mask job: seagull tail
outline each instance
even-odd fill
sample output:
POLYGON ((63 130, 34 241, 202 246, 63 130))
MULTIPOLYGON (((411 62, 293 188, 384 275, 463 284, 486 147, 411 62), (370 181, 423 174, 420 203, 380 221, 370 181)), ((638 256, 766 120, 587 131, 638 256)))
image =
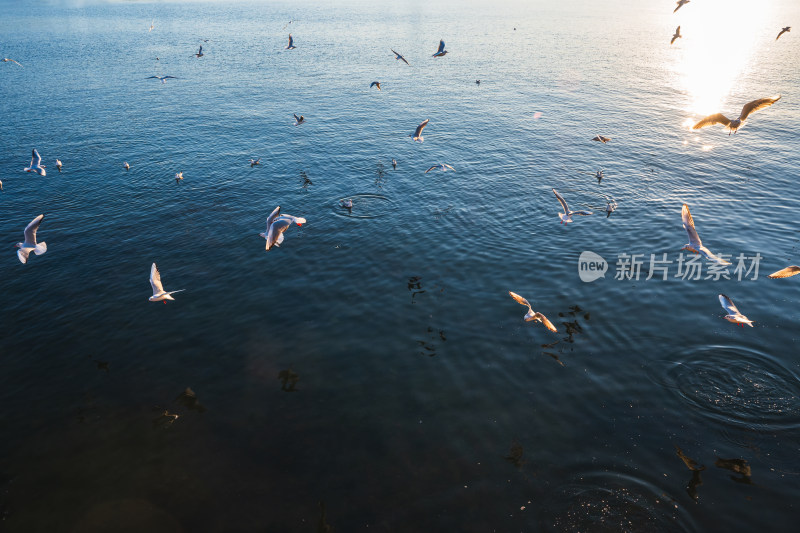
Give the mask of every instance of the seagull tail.
POLYGON ((47 246, 46 242, 39 242, 34 249, 34 253, 37 255, 41 255, 45 253, 47 250, 47 246))

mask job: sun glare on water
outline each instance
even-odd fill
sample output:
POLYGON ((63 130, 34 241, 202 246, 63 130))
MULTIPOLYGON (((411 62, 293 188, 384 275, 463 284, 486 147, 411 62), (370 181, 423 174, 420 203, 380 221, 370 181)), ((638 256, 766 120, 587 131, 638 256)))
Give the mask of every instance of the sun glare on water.
POLYGON ((759 47, 771 45, 770 40, 765 40, 762 31, 764 24, 768 22, 772 4, 772 0, 760 0, 756 3, 749 0, 705 0, 701 2, 692 2, 677 12, 676 21, 681 25, 683 56, 678 69, 690 98, 686 111, 702 116, 730 110, 721 108, 737 81, 742 75, 759 47))

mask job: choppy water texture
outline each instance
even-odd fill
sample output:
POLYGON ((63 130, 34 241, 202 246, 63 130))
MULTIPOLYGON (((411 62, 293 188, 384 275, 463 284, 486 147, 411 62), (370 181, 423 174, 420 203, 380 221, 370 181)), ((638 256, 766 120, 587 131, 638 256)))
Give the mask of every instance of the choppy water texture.
POLYGON ((317 531, 321 520, 339 531, 710 531, 795 530, 800 492, 800 410, 797 349, 800 279, 767 280, 765 274, 799 261, 797 160, 800 153, 800 6, 792 0, 775 0, 754 11, 743 2, 692 2, 673 15, 673 2, 559 2, 139 3, 2 3, 0 55, 24 64, 0 63, 0 241, 8 245, 0 260, 2 325, 0 389, 0 529, 11 531, 105 531, 109 525, 147 531, 317 531), (668 254, 674 261, 686 239, 679 217, 682 202, 690 204, 701 238, 714 253, 762 255, 759 280, 614 280, 617 254, 668 254), (777 94, 784 98, 730 137, 719 127, 691 133, 684 124, 712 111, 734 114, 749 100, 777 94), (282 247, 266 252, 259 233, 275 205, 309 222, 289 229, 282 247), (21 266, 12 247, 30 219, 45 213, 39 235, 49 250, 21 266), (559 225, 553 186, 576 208, 604 209, 603 194, 617 198, 619 210, 559 225), (604 280, 582 283, 576 260, 587 249, 612 262, 604 280), (156 261, 167 289, 185 289, 170 304, 150 303, 149 268, 156 261), (507 295, 519 292, 558 326, 559 334, 522 320, 525 310, 507 295), (728 294, 756 326, 742 329, 724 321, 717 294, 728 294), (34 146, 45 159, 47 178, 21 172, 34 146), (734 35, 706 30, 716 8, 723 20, 739 20, 734 35), (421 145, 407 137, 423 119, 430 119, 421 145), (438 162, 451 164, 456 172, 423 171, 438 162), (447 43, 448 56, 432 59, 440 38, 447 43), (706 469, 690 471, 675 448, 706 469), (798 27, 775 43, 774 36, 786 24, 798 27), (395 61, 389 49, 403 53, 412 66, 395 61), (590 141, 597 133, 613 138, 608 145, 590 141), (678 23, 685 38, 668 45, 678 23), (354 198, 352 212, 338 206, 342 198, 354 198), (294 127, 292 113, 305 115, 306 124, 294 127), (162 85, 148 75, 178 76, 162 85), (284 51, 290 31, 298 48, 284 51))

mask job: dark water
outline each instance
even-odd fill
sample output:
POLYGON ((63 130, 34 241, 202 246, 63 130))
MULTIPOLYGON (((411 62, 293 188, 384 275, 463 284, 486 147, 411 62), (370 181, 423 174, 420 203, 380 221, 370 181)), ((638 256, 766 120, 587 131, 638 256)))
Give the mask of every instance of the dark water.
POLYGON ((799 278, 768 280, 765 274, 798 262, 799 42, 792 32, 773 42, 778 29, 800 19, 797 3, 777 0, 755 14, 743 3, 693 2, 673 16, 671 2, 384 3, 3 3, 0 53, 24 64, 0 63, 0 237, 9 245, 2 263, 0 410, 0 529, 10 531, 317 531, 322 500, 334 531, 793 531, 800 492, 800 384, 797 358, 799 278), (679 216, 682 203, 689 203, 703 242, 716 253, 762 255, 758 280, 705 280, 661 279, 614 280, 617 254, 666 254, 675 262, 686 239, 679 216), (719 110, 732 115, 747 100, 782 93, 783 100, 754 116, 734 138, 716 127, 692 133, 682 123, 719 110), (42 212, 47 253, 21 266, 11 249, 27 222, 42 212), (282 247, 266 252, 258 234, 275 205, 309 222, 289 229, 282 247), (553 186, 576 208, 604 209, 603 194, 616 197, 620 209, 559 226, 553 186), (610 261, 607 278, 584 284, 578 276, 577 257, 589 249, 610 261), (149 303, 148 267, 157 261, 167 289, 186 289, 167 305, 149 303), (717 15, 751 22, 736 40, 710 35, 700 27, 717 15), (520 292, 557 325, 558 335, 521 319, 525 312, 506 291, 520 292), (756 327, 742 329, 723 320, 717 294, 731 296, 756 327), (33 146, 44 156, 47 178, 21 172, 33 146), (423 145, 406 136, 427 117, 423 145), (457 172, 422 172, 437 162, 452 164, 457 172), (670 48, 669 37, 679 23, 686 37, 670 48), (451 53, 431 59, 441 37, 451 53), (394 61, 390 47, 406 55, 411 67, 394 61), (337 206, 347 196, 355 199, 351 214, 337 206), (589 141, 597 133, 613 137, 607 145, 589 141), (304 114, 308 123, 295 128, 292 113, 304 114), (146 76, 177 75, 165 85, 146 76), (297 50, 283 50, 291 30, 297 50), (178 397, 189 386, 195 401, 178 397), (201 43, 206 57, 191 57, 201 43))

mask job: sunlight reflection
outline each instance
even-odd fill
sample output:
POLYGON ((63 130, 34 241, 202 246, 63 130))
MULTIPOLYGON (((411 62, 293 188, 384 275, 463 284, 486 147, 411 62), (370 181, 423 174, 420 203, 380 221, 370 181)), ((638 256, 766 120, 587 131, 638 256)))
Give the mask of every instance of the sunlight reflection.
POLYGON ((691 4, 691 9, 680 10, 684 53, 679 70, 690 99, 687 110, 695 114, 706 115, 723 111, 724 101, 743 72, 759 46, 768 45, 759 30, 769 18, 773 2, 769 0, 760 1, 756 9, 750 0, 707 0, 691 4))

